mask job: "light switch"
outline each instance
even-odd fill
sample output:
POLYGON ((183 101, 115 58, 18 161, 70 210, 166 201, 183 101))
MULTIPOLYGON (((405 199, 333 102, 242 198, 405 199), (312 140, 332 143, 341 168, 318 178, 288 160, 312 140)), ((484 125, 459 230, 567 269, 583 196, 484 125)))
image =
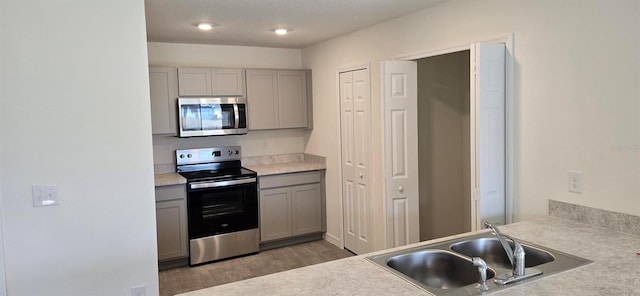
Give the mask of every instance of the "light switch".
POLYGON ((55 185, 32 185, 32 190, 33 206, 36 207, 58 205, 59 203, 58 187, 55 185))

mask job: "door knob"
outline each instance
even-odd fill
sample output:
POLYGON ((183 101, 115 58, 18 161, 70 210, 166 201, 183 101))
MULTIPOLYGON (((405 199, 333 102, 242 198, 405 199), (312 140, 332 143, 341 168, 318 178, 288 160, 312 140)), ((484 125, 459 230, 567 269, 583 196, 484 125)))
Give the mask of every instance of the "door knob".
POLYGON ((398 188, 398 192, 403 193, 404 189, 402 186, 399 186, 398 188))

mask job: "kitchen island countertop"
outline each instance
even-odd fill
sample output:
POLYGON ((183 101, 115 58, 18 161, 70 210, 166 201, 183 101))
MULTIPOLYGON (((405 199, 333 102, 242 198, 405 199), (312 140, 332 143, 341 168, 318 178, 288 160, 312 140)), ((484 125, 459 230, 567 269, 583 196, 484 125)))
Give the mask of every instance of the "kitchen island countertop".
MULTIPOLYGON (((553 217, 542 217, 538 219, 501 226, 501 231, 519 239, 585 258, 594 261, 590 264, 533 281, 515 284, 511 288, 498 291, 494 295, 640 295, 640 257, 636 254, 640 249, 640 236, 614 231, 590 225, 553 217)), ((343 259, 209 288, 181 294, 185 296, 222 295, 432 295, 425 291, 379 267, 365 258, 369 256, 455 238, 469 234, 463 234, 343 259)))

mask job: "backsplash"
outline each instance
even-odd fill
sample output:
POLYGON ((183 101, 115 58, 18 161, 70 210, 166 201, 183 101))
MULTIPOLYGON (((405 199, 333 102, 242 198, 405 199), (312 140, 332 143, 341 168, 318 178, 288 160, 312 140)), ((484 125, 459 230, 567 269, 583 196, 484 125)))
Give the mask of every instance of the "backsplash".
POLYGON ((288 154, 273 155, 250 157, 242 157, 242 165, 248 166, 249 165, 261 165, 279 163, 304 162, 312 162, 325 163, 325 158, 323 157, 309 154, 300 153, 288 154))
POLYGON ((549 215, 555 217, 566 219, 582 223, 601 227, 617 231, 640 236, 640 217, 631 215, 578 205, 553 200, 549 200, 549 215))

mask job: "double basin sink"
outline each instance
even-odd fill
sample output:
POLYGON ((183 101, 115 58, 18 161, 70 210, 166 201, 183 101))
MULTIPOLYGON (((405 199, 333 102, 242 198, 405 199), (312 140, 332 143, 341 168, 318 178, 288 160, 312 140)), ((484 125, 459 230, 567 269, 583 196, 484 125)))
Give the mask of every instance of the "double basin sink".
MULTIPOLYGON (((504 289, 516 284, 498 285, 492 281, 494 276, 512 272, 511 263, 499 240, 490 233, 481 233, 438 243, 372 256, 367 258, 392 273, 407 280, 436 295, 478 295, 482 294, 479 288, 480 275, 477 267, 472 265, 472 257, 482 258, 487 264, 486 276, 489 289, 486 293, 504 289)), ((591 263, 589 260, 530 243, 518 240, 524 249, 525 253, 525 268, 534 268, 543 274, 521 281, 526 282, 591 263)), ((512 250, 514 245, 512 241, 508 240, 512 250)))

